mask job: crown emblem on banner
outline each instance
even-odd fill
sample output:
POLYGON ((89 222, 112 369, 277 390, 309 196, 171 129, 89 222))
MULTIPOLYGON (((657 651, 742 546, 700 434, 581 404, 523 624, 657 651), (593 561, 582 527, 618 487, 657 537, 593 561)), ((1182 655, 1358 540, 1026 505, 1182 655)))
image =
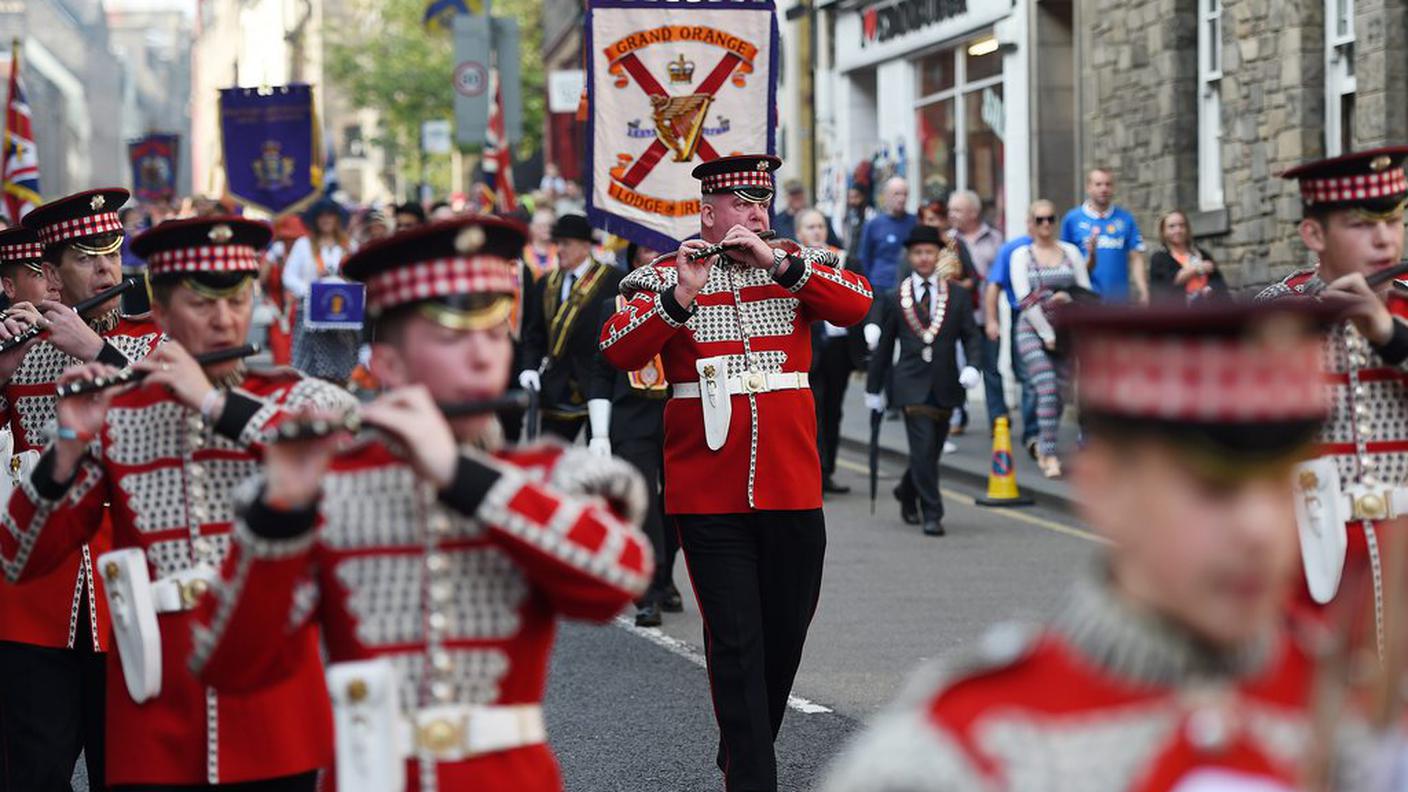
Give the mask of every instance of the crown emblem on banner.
POLYGON ((680 54, 677 59, 668 64, 669 79, 670 83, 675 84, 683 83, 686 84, 692 81, 695 68, 695 64, 691 61, 687 61, 684 55, 680 54))
POLYGON ((271 190, 292 187, 295 162, 293 157, 282 155, 280 141, 268 140, 263 144, 261 157, 251 164, 260 189, 271 190))

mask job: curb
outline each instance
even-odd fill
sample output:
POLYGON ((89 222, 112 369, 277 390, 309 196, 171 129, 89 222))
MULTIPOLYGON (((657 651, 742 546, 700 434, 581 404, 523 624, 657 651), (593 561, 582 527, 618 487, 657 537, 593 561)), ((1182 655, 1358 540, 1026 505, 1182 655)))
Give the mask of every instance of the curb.
MULTIPOLYGON (((981 492, 986 490, 987 482, 987 471, 974 469, 949 462, 941 454, 940 467, 943 473, 960 482, 981 492)), ((1074 514, 1074 500, 1057 494, 1041 491, 1031 487, 1023 487, 1019 480, 1018 486, 1023 495, 1032 498, 1036 506, 1060 511, 1067 514, 1074 514)), ((868 459, 869 447, 868 441, 859 440, 850 436, 840 435, 840 443, 842 447, 857 454, 863 459, 868 459)), ((907 465, 908 457, 906 453, 882 444, 879 449, 881 458, 903 468, 907 465)))

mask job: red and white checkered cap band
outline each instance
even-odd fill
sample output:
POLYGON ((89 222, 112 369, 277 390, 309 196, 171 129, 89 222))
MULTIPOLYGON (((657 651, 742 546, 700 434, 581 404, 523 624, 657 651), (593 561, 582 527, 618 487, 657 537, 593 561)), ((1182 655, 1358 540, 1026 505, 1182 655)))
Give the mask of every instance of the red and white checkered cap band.
POLYGON ((481 255, 420 261, 371 276, 367 281, 367 308, 376 313, 405 304, 434 298, 470 294, 513 294, 518 288, 513 268, 507 260, 494 256, 481 255))
POLYGON ((245 245, 206 245, 164 250, 154 252, 147 258, 148 274, 153 277, 174 273, 220 272, 258 272, 260 268, 258 253, 253 247, 245 245))
POLYGON ((118 213, 106 212, 63 220, 37 230, 43 244, 47 246, 73 239, 124 231, 118 213))
POLYGON ((706 176, 701 183, 701 192, 706 193, 711 193, 748 187, 772 190, 775 187, 771 171, 763 171, 751 170, 730 172, 706 176))
POLYGON ((1300 188, 1303 201, 1308 205, 1386 198, 1408 193, 1408 178, 1403 167, 1394 167, 1379 172, 1336 177, 1300 180, 1300 188))
POLYGON ((1236 338, 1163 338, 1099 336, 1078 341, 1078 389, 1082 408, 1121 416, 1196 423, 1252 423, 1323 419, 1328 409, 1327 390, 1322 377, 1322 345, 1315 337, 1298 338, 1271 346, 1236 338))
POLYGON ((39 243, 22 243, 18 244, 0 245, 0 261, 30 261, 43 259, 43 245, 39 243))

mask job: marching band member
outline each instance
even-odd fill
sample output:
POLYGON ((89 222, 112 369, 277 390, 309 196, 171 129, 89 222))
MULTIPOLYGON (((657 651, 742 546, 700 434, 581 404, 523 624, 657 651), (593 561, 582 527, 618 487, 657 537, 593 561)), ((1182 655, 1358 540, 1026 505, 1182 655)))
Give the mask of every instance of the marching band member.
POLYGON ((701 237, 625 277, 620 288, 629 301, 602 329, 601 348, 609 362, 621 370, 639 370, 660 354, 673 395, 665 410, 665 511, 675 519, 704 622, 706 656, 721 739, 716 760, 731 791, 777 789, 775 741, 820 590, 825 543, 815 412, 808 376, 811 360, 810 322, 822 320, 846 327, 862 320, 871 306, 871 289, 864 277, 841 269, 834 253, 783 240, 769 246, 757 235, 767 230, 778 158, 767 155, 722 157, 696 167, 692 174, 702 182, 701 237))
MULTIPOLYGON (((92 560, 109 546, 110 530, 100 518, 88 543, 74 545, 43 574, 30 575, 23 585, 0 585, 0 709, 3 713, 3 746, 9 781, 15 790, 67 790, 80 750, 95 784, 103 778, 104 651, 107 645, 108 617, 99 582, 94 578, 92 560)), ((18 298, 0 325, 0 341, 38 324, 46 329, 39 339, 0 355, 0 422, 11 431, 13 455, 3 459, 12 472, 29 466, 48 440, 55 414, 54 383, 64 370, 77 363, 100 361, 119 367, 146 356, 159 336, 148 316, 122 316, 117 296, 80 317, 73 307, 122 282, 120 250, 124 236, 118 210, 129 197, 127 190, 108 188, 77 193, 35 208, 23 218, 23 231, 36 235, 47 289, 28 273, 14 269, 10 277, 18 298)), ((32 266, 35 250, 19 254, 32 266)))
POLYGON ((1292 306, 1254 311, 1238 306, 1178 308, 1074 308, 1067 324, 1074 335, 1082 416, 1086 419, 1087 445, 1078 455, 1072 481, 1089 525, 1110 543, 1047 625, 1031 626, 1010 622, 993 627, 969 650, 920 670, 900 699, 844 752, 821 789, 825 792, 993 792, 997 790, 1257 790, 1275 792, 1297 789, 1311 747, 1311 702, 1316 668, 1302 632, 1287 629, 1283 606, 1296 581, 1293 465, 1307 451, 1328 408, 1319 348, 1308 314, 1292 306))
POLYGON ((524 245, 520 224, 487 217, 461 217, 418 228, 365 247, 345 263, 348 277, 366 284, 368 312, 374 322, 371 368, 389 391, 360 413, 380 434, 337 451, 337 437, 278 443, 268 447, 263 485, 242 508, 225 574, 198 631, 192 663, 202 677, 221 687, 259 686, 284 678, 297 667, 298 649, 321 628, 329 666, 328 683, 336 723, 338 788, 343 792, 413 790, 548 792, 563 788, 559 770, 546 740, 541 707, 556 616, 606 621, 644 590, 652 572, 650 545, 636 527, 645 506, 640 478, 627 465, 556 444, 503 448, 492 413, 446 418, 436 405, 495 399, 505 391, 511 358, 508 324, 515 284, 510 262, 524 245))
MULTIPOLYGON (((193 356, 237 348, 247 339, 260 250, 270 239, 268 226, 230 216, 168 222, 138 237, 132 248, 148 262, 154 319, 169 339, 132 368, 146 379, 125 393, 109 388, 57 400, 57 431, 31 476, 13 494, 0 544, 7 577, 18 581, 42 573, 86 542, 109 514, 116 551, 100 557, 97 564, 113 614, 117 649, 107 666, 107 783, 115 789, 162 786, 296 792, 315 789, 317 770, 329 764, 331 739, 316 639, 309 634, 289 649, 291 675, 257 690, 219 693, 201 683, 187 668, 194 608, 213 580, 230 544, 232 489, 258 469, 249 443, 285 409, 307 404, 347 408, 353 403, 346 392, 288 369, 252 371, 236 358, 202 367, 193 356)), ((60 386, 115 374, 115 368, 99 362, 73 367, 60 376, 60 386)))
POLYGON ((1378 646, 1384 646, 1379 522, 1408 514, 1408 370, 1408 297, 1390 281, 1371 288, 1367 277, 1401 262, 1404 252, 1404 206, 1408 203, 1407 146, 1359 152, 1304 164, 1281 175, 1298 181, 1304 210, 1299 229, 1302 242, 1318 258, 1318 269, 1295 273, 1264 291, 1258 299, 1265 300, 1300 294, 1317 294, 1342 306, 1346 317, 1325 338, 1328 383, 1334 392, 1330 415, 1320 434, 1319 459, 1306 464, 1298 481, 1301 491, 1301 544, 1308 594, 1318 604, 1334 600, 1347 562, 1358 571, 1368 566, 1374 593, 1378 646))

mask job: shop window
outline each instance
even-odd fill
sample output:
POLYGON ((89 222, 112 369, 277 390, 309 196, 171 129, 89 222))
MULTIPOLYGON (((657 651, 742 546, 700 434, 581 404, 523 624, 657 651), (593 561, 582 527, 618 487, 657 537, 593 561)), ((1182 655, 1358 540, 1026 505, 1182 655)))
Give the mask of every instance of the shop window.
POLYGON ((1357 89, 1354 63, 1355 37, 1353 0, 1325 0, 1326 23, 1325 28, 1325 151, 1328 156, 1337 155, 1353 148, 1355 94, 1357 89))
POLYGON ((915 61, 918 99, 915 104, 918 150, 918 192, 921 200, 944 198, 957 189, 974 189, 989 207, 1001 203, 1003 182, 1005 109, 1002 85, 1002 56, 992 35, 985 35, 923 56, 915 61))
POLYGON ((1205 211, 1219 209, 1224 204, 1223 175, 1221 157, 1222 119, 1222 0, 1200 0, 1198 38, 1199 65, 1198 124, 1198 186, 1199 208, 1205 211))

